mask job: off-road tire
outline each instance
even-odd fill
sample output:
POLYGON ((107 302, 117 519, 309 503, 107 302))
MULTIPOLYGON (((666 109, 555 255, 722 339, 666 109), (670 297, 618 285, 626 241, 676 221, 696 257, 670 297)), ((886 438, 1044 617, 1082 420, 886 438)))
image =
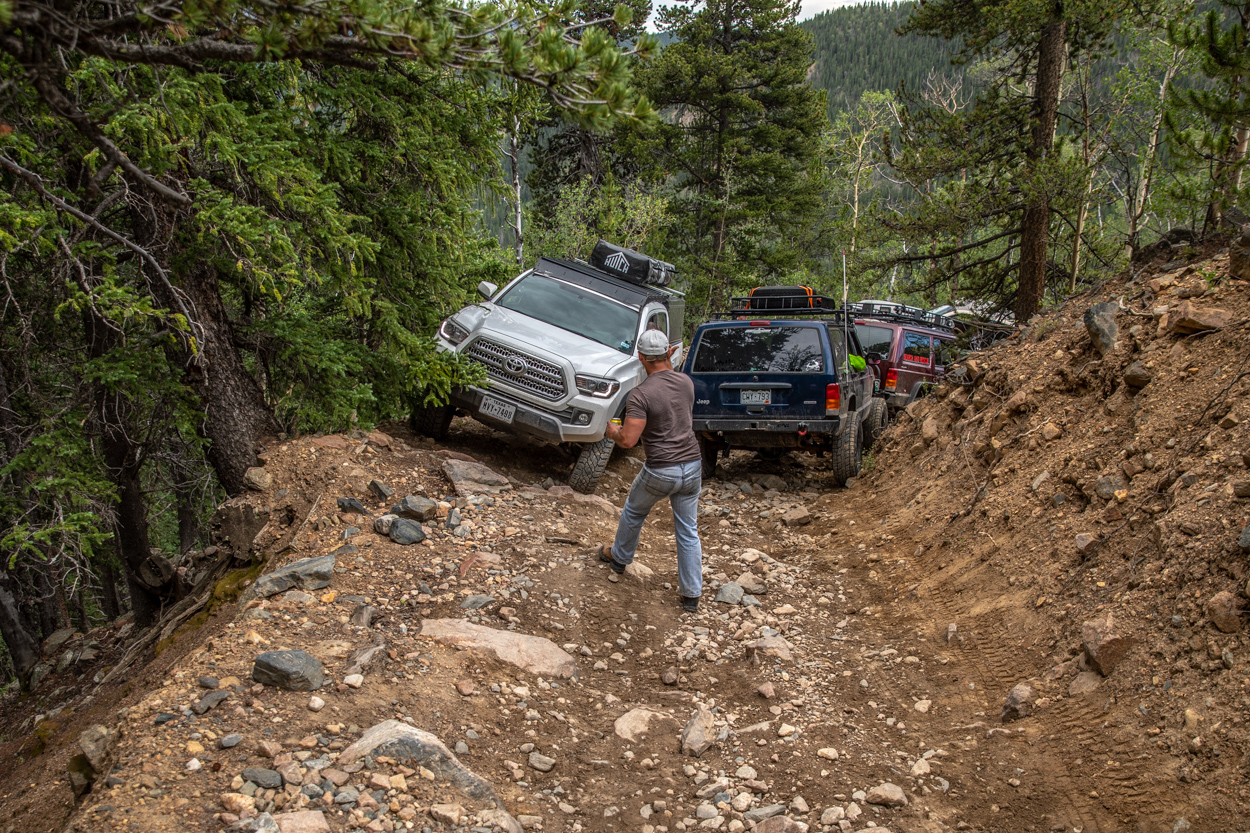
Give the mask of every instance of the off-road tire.
POLYGON ((449 429, 454 413, 454 407, 450 405, 432 406, 417 404, 413 408, 409 420, 410 426, 415 433, 441 441, 447 438, 449 429))
POLYGON ((714 477, 716 465, 719 455, 720 449, 719 445, 709 442, 702 438, 698 439, 701 454, 702 466, 702 479, 707 480, 714 477))
POLYGON ((874 448, 889 425, 889 411, 885 399, 874 397, 866 413, 864 431, 864 447, 869 450, 874 448))
POLYGON ((593 494, 608 464, 615 446, 613 439, 605 437, 597 443, 584 444, 568 479, 569 486, 577 492, 585 494, 593 494))
POLYGON ((841 431, 835 438, 835 444, 831 452, 831 471, 836 486, 844 486, 846 482, 859 474, 862 461, 862 427, 858 412, 851 411, 846 417, 841 431))

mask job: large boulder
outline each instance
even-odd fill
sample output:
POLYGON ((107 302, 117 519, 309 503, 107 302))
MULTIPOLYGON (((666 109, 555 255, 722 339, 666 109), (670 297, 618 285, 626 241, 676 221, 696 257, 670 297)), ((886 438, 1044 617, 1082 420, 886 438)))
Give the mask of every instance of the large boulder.
POLYGON ((714 718, 711 712, 705 708, 701 707, 693 713, 681 734, 681 750, 684 755, 699 757, 714 744, 714 718))
POLYGON ((668 713, 644 707, 631 709, 614 722, 614 731, 617 736, 631 743, 636 743, 659 730, 677 730, 677 721, 668 713))
POLYGON ((1089 333, 1094 346, 1100 356, 1104 356, 1113 351, 1116 347, 1118 336, 1118 325, 1116 321, 1116 315, 1119 309, 1118 304, 1109 302, 1092 305, 1086 312, 1084 316, 1084 323, 1089 333))
POLYGON ((1184 301, 1175 312, 1168 314, 1169 327, 1172 332, 1179 334, 1190 334, 1218 330, 1228 325, 1230 318, 1230 313, 1226 310, 1214 308, 1199 309, 1194 307, 1189 301, 1184 301))
POLYGON ((444 472, 459 496, 467 496, 473 494, 493 494, 510 489, 511 485, 506 477, 492 470, 481 463, 455 459, 447 459, 443 465, 444 472))
POLYGON ((499 801, 491 784, 464 766, 438 737, 397 720, 391 719, 372 727, 340 754, 336 766, 342 768, 369 757, 375 759, 382 755, 403 763, 412 763, 424 767, 434 773, 435 777, 449 782, 460 791, 472 798, 499 806, 499 801))
POLYGON ((255 658, 251 677, 255 681, 262 684, 294 691, 310 691, 319 688, 325 679, 321 663, 314 657, 301 650, 282 650, 262 653, 255 658))
POLYGON ((1001 713, 1001 722, 1008 723, 1026 717, 1031 713, 1035 697, 1033 688, 1023 682, 1013 687, 1007 697, 1001 713))
POLYGON ((321 589, 328 586, 332 578, 336 560, 332 554, 299 560, 258 578, 252 588, 252 595, 261 598, 265 598, 295 588, 306 591, 321 589))
POLYGON ((511 664, 528 672, 546 677, 573 678, 578 674, 574 658, 550 640, 541 637, 494 629, 457 619, 428 619, 422 621, 421 635, 443 644, 480 653, 491 654, 501 661, 511 664))
POLYGON ((1205 613, 1218 630, 1225 633, 1233 633, 1241 629, 1241 605, 1237 597, 1229 591, 1221 591, 1210 598, 1205 604, 1205 613))

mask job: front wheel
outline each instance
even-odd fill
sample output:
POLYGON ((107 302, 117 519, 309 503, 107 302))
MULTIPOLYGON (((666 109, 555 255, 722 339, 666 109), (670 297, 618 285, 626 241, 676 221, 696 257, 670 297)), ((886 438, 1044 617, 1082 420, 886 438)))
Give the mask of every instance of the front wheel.
POLYGON ((862 460, 862 428, 858 412, 850 412, 845 419, 842 430, 835 439, 835 445, 832 451, 831 469, 835 484, 844 487, 847 481, 857 476, 860 472, 862 460))
POLYGON ((415 433, 441 441, 446 440, 449 430, 450 424, 454 415, 454 407, 449 404, 430 406, 422 404, 418 398, 412 410, 409 422, 411 427, 415 433))
POLYGON ((593 494, 607 466, 616 443, 607 436, 600 441, 583 446, 568 480, 569 486, 579 493, 593 494))

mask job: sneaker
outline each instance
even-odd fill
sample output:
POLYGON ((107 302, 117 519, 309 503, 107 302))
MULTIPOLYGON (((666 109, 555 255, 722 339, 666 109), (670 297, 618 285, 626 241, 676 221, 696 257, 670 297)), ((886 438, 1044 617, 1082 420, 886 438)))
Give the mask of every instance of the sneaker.
POLYGON ((626 567, 615 560, 612 555, 609 548, 600 544, 599 551, 599 560, 609 564, 612 570, 615 574, 620 575, 625 572, 626 567))
POLYGON ((683 611, 693 613, 698 611, 699 603, 699 597, 689 597, 681 596, 680 601, 683 611))

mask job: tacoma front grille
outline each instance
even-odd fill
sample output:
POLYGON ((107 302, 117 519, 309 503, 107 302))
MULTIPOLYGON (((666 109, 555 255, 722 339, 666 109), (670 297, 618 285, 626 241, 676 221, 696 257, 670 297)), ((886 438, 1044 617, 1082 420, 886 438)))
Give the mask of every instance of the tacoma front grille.
POLYGON ((486 367, 490 377, 511 386, 529 391, 543 398, 553 401, 562 399, 566 394, 565 380, 560 368, 554 364, 486 338, 479 338, 468 347, 464 355, 486 367))

